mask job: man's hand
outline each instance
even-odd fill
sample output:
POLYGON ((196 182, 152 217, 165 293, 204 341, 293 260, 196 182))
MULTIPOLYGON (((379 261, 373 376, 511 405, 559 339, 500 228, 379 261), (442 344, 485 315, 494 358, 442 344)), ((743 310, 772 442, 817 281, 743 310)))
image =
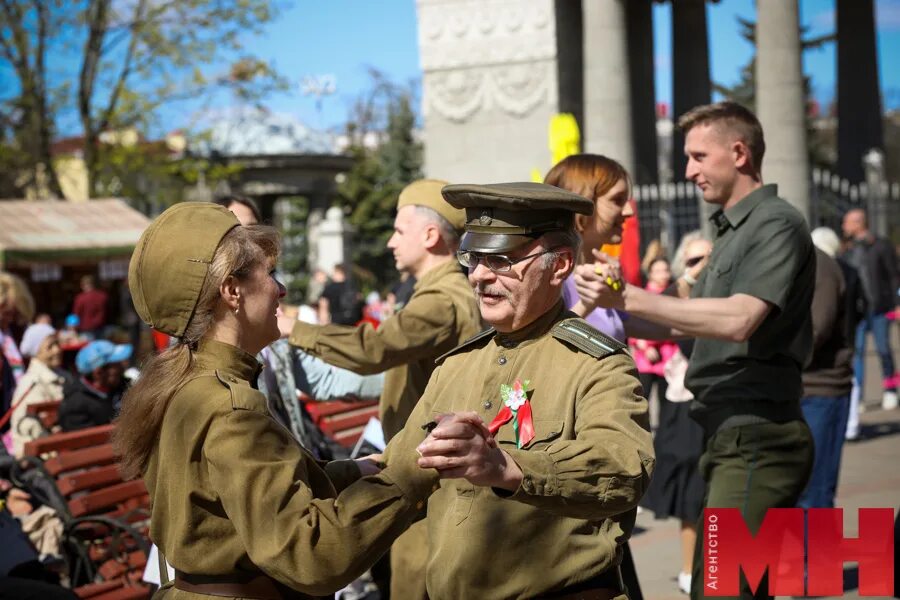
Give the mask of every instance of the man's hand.
POLYGON ((417 464, 422 468, 433 468, 438 470, 442 478, 464 478, 474 485, 499 488, 515 491, 520 485, 522 478, 521 470, 508 454, 497 447, 493 437, 478 414, 473 412, 465 412, 438 416, 438 425, 417 449, 421 456, 417 464))
POLYGON ((279 307, 276 311, 279 330, 282 338, 286 338, 291 335, 294 325, 298 321, 294 317, 285 315, 279 307))

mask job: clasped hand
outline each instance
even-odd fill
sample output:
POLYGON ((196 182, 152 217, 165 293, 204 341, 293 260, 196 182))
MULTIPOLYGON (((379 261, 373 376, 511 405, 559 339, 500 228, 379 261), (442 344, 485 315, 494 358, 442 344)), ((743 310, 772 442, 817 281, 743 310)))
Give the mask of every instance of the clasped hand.
POLYGON ((623 293, 625 286, 615 289, 609 285, 607 281, 622 281, 621 268, 618 261, 599 251, 593 250, 596 262, 592 264, 588 263, 577 266, 574 271, 574 278, 576 289, 582 305, 590 311, 597 307, 620 309, 624 309, 624 302, 623 293))
POLYGON ((439 471, 441 478, 463 478, 474 485, 494 487, 515 491, 521 482, 522 474, 521 470, 508 454, 498 447, 492 435, 479 415, 474 412, 465 412, 440 415, 434 420, 439 424, 417 448, 421 456, 418 460, 418 465, 422 468, 432 468, 439 471))

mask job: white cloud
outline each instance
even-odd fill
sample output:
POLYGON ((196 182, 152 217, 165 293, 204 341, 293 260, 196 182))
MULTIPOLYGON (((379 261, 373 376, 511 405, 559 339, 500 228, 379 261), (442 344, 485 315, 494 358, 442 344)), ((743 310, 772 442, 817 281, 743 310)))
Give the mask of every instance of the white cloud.
POLYGON ((878 0, 876 3, 876 28, 882 31, 889 30, 893 31, 900 30, 900 3, 895 0, 878 0))

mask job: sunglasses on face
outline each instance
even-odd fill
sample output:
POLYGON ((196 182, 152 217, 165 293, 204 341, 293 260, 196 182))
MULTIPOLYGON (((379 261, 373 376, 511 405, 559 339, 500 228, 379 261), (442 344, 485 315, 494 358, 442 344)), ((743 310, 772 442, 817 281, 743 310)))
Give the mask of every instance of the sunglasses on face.
POLYGON ((687 258, 685 261, 685 266, 689 268, 694 267, 707 257, 703 256, 705 255, 695 256, 696 257, 687 258))
POLYGON ((554 252, 559 247, 555 247, 548 250, 546 250, 517 259, 512 259, 507 256, 499 254, 485 254, 469 251, 458 251, 457 256, 458 262, 463 266, 469 269, 475 269, 480 262, 492 271, 500 273, 511 271, 513 265, 526 260, 554 252))

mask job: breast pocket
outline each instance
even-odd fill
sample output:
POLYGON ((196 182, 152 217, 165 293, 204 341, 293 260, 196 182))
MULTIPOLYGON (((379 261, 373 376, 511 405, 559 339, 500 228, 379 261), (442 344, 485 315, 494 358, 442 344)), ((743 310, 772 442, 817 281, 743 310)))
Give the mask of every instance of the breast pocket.
MULTIPOLYGON (((540 449, 547 446, 550 442, 559 437, 563 429, 564 421, 560 420, 534 420, 535 436, 530 442, 524 445, 522 449, 540 449)), ((498 432, 497 439, 501 448, 517 448, 517 444, 514 427, 511 422, 502 427, 498 432)))
POLYGON ((732 261, 719 260, 715 263, 711 264, 707 267, 708 271, 705 288, 704 296, 711 297, 717 297, 729 295, 735 272, 732 261))
POLYGON ((459 525, 469 516, 474 499, 475 491, 475 486, 464 480, 460 480, 457 484, 457 494, 453 508, 453 515, 455 524, 459 525))

